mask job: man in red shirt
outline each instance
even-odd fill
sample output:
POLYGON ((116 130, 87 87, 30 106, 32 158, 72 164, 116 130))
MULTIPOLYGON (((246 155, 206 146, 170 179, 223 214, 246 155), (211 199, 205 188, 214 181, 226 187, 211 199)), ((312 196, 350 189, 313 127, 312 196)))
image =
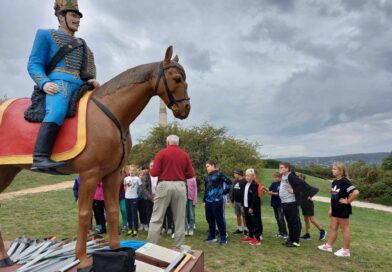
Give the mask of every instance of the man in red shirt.
POLYGON ((156 188, 153 211, 148 234, 148 241, 155 244, 159 241, 160 235, 160 231, 163 221, 164 216, 169 205, 172 210, 175 225, 174 242, 177 249, 184 243, 185 237, 185 213, 187 197, 186 196, 186 180, 195 176, 195 174, 189 155, 179 148, 179 137, 175 135, 169 135, 166 140, 167 146, 166 148, 158 152, 154 160, 153 167, 150 172, 151 176, 158 177, 158 184, 156 188))

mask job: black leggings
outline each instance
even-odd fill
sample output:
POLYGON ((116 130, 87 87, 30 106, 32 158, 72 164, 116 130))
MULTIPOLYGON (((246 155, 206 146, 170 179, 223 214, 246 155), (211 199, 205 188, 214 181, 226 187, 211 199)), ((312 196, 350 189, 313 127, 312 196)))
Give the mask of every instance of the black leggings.
POLYGON ((100 225, 102 229, 102 231, 106 232, 106 221, 105 216, 104 201, 98 200, 94 200, 93 203, 93 210, 96 223, 96 225, 100 225))
POLYGON ((282 206, 287 223, 288 227, 289 235, 289 239, 292 243, 293 242, 299 243, 299 239, 301 231, 301 223, 299 215, 299 211, 298 206, 296 202, 292 202, 290 203, 282 203, 282 206))

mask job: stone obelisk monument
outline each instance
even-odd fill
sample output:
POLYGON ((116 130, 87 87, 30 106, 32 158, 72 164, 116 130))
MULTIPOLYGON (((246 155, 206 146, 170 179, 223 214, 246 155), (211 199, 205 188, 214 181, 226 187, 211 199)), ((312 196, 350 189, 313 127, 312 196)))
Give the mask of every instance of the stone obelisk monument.
POLYGON ((164 102, 162 101, 164 100, 160 100, 159 115, 159 125, 163 127, 167 126, 167 117, 166 106, 164 102))

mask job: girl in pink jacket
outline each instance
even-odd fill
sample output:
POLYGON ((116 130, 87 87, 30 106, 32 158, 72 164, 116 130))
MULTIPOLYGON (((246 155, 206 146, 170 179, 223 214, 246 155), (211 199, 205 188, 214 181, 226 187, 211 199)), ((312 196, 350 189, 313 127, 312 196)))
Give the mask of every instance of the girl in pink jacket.
POLYGON ((193 236, 194 232, 195 224, 195 206, 197 203, 197 182, 195 177, 188 179, 187 180, 187 195, 186 216, 186 225, 185 223, 186 229, 186 235, 191 236, 193 236))

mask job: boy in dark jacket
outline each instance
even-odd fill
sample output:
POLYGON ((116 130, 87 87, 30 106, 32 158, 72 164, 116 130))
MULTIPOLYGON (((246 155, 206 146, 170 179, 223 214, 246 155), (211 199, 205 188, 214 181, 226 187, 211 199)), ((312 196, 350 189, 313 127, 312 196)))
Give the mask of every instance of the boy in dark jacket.
POLYGON ((247 242, 251 245, 257 246, 261 244, 261 238, 262 240, 261 231, 261 217, 260 198, 258 192, 259 185, 255 182, 256 176, 254 169, 247 169, 245 173, 246 178, 247 182, 243 188, 243 192, 242 207, 244 212, 245 220, 249 230, 249 235, 240 240, 243 242, 247 242))
POLYGON ((229 193, 231 188, 231 181, 217 169, 215 161, 209 160, 206 163, 206 167, 208 174, 205 181, 205 194, 203 200, 203 205, 205 209, 206 219, 208 223, 209 227, 209 233, 207 239, 204 241, 207 243, 216 242, 217 240, 215 237, 215 228, 217 223, 220 236, 220 245, 227 246, 226 227, 226 223, 224 218, 223 199, 223 195, 229 193))
POLYGON ((301 230, 301 222, 299 216, 299 212, 298 207, 301 197, 301 193, 305 197, 313 197, 318 191, 318 189, 311 186, 297 176, 289 163, 283 162, 279 164, 279 172, 282 176, 281 183, 279 191, 279 196, 281 200, 284 213, 287 222, 289 233, 289 239, 283 244, 289 247, 300 247, 299 241, 301 230))

